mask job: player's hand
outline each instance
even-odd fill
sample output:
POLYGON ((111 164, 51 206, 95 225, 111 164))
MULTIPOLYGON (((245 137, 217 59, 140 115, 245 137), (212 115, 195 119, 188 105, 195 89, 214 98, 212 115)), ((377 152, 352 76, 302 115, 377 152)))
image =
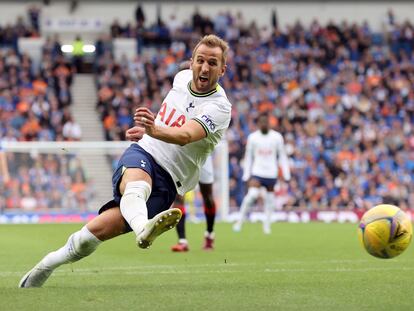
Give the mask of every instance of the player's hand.
POLYGON ((151 136, 151 135, 155 130, 155 117, 151 111, 148 108, 144 107, 140 107, 138 108, 137 108, 134 115, 134 119, 135 123, 137 126, 145 128, 147 134, 151 136))
POLYGON ((125 135, 127 140, 132 141, 138 142, 142 138, 145 133, 145 128, 137 126, 134 126, 126 131, 125 135))

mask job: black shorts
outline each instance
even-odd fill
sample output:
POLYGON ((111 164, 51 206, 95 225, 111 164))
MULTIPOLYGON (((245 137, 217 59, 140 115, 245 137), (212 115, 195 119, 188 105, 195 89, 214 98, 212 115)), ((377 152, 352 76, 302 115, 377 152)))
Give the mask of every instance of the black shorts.
POLYGON ((258 181, 262 187, 265 187, 268 191, 272 191, 277 181, 277 179, 275 178, 264 178, 257 176, 253 175, 252 177, 251 175, 251 179, 254 179, 258 181))
MULTIPOLYGON (((150 196, 147 201, 148 216, 149 220, 159 213, 170 208, 177 194, 175 185, 170 175, 159 165, 155 161, 152 156, 137 144, 133 144, 122 154, 112 178, 113 192, 114 199, 105 204, 99 211, 99 214, 111 208, 118 207, 120 206, 120 201, 122 196, 119 190, 119 186, 124 172, 126 168, 138 168, 142 169, 150 175, 152 179, 152 190, 150 196)), ((132 231, 128 224, 127 226, 128 231, 132 231)))

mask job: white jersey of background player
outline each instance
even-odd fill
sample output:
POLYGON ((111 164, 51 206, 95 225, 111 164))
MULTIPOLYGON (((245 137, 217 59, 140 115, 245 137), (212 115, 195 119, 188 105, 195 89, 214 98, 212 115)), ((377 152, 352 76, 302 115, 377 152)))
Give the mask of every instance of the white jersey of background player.
POLYGON ((203 127, 208 135, 202 140, 181 147, 173 144, 166 144, 145 134, 139 145, 152 155, 158 164, 164 168, 172 177, 176 185, 178 194, 183 195, 196 186, 199 180, 200 168, 205 162, 208 156, 214 149, 221 139, 225 129, 229 126, 231 106, 224 91, 219 85, 213 90, 208 93, 200 94, 191 90, 190 85, 192 78, 192 70, 182 70, 175 77, 172 90, 168 94, 163 103, 155 120, 155 125, 162 126, 179 127, 187 120, 193 119, 200 123, 203 127), (207 142, 209 149, 205 148, 207 142))
POLYGON ((257 120, 258 130, 252 133, 248 137, 244 161, 244 167, 243 180, 248 182, 248 191, 242 202, 241 206, 239 219, 233 227, 234 231, 240 231, 244 219, 248 211, 252 205, 260 195, 260 188, 265 188, 264 205, 265 216, 263 224, 263 229, 266 234, 270 233, 271 213, 274 207, 274 188, 279 173, 278 169, 281 168, 283 177, 286 181, 290 181, 290 169, 282 135, 280 133, 269 128, 268 114, 260 114, 257 120))

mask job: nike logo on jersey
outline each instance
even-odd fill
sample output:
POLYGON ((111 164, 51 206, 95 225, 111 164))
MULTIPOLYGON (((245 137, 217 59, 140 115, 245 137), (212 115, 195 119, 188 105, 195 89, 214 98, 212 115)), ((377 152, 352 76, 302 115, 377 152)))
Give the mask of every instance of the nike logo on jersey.
POLYGON ((195 105, 194 107, 193 103, 192 101, 186 109, 186 110, 188 113, 190 108, 195 108, 195 105))
POLYGON ((180 127, 185 124, 186 120, 185 115, 177 113, 176 109, 175 108, 169 109, 171 107, 168 107, 166 102, 164 102, 161 106, 160 110, 157 117, 160 117, 160 120, 168 126, 173 127, 180 127))

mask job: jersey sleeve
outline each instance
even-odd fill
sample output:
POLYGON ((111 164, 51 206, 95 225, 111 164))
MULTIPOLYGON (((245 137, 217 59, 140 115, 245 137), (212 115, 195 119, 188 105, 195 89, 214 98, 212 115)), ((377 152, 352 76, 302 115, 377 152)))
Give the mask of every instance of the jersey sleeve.
POLYGON ((204 105, 201 110, 193 119, 202 125, 207 135, 214 133, 220 130, 227 129, 229 125, 231 116, 231 106, 219 103, 212 102, 204 105))

